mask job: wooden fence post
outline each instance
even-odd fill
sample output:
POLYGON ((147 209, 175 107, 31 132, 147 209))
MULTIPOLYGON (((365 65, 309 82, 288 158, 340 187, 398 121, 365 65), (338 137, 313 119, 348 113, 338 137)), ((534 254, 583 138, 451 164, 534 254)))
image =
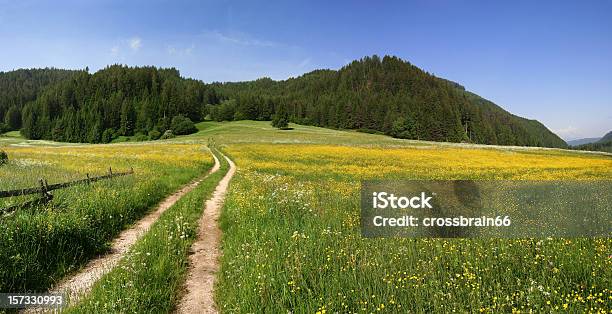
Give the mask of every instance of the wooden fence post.
POLYGON ((47 179, 45 179, 45 193, 44 201, 45 203, 48 202, 53 199, 53 194, 52 196, 49 192, 49 187, 47 179))
POLYGON ((47 197, 46 196, 46 188, 44 182, 45 181, 41 178, 40 177, 39 181, 41 188, 41 193, 43 198, 47 197))
POLYGON ((134 174, 134 170, 132 166, 129 171, 123 172, 113 173, 111 167, 109 167, 107 175, 93 176, 86 172, 86 179, 82 179, 49 185, 47 180, 43 178, 39 178, 38 182, 38 186, 13 190, 0 191, 0 198, 4 198, 18 196, 36 194, 42 195, 48 197, 53 197, 48 193, 54 190, 62 189, 68 187, 78 184, 90 184, 96 181, 106 179, 133 174, 134 174))

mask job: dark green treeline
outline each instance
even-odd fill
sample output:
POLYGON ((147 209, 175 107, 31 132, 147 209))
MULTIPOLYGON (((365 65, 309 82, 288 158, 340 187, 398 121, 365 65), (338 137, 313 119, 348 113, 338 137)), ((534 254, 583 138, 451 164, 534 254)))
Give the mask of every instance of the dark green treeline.
POLYGON ((318 70, 282 82, 265 78, 249 82, 204 84, 200 81, 182 78, 176 69, 158 69, 154 67, 129 67, 114 65, 93 74, 82 71, 66 71, 66 77, 44 84, 35 92, 8 105, 7 98, 0 92, 0 116, 5 120, 17 121, 18 114, 22 123, 13 123, 10 128, 21 128, 22 134, 30 139, 48 139, 71 142, 105 142, 118 136, 158 135, 172 128, 172 120, 180 121, 189 120, 196 122, 208 118, 219 121, 248 119, 257 120, 271 120, 278 114, 289 117, 289 121, 301 124, 341 129, 356 129, 364 132, 381 133, 401 138, 440 141, 529 146, 566 147, 566 143, 539 122, 512 115, 495 104, 467 91, 459 84, 434 76, 398 58, 372 56, 355 61, 339 70, 318 70))

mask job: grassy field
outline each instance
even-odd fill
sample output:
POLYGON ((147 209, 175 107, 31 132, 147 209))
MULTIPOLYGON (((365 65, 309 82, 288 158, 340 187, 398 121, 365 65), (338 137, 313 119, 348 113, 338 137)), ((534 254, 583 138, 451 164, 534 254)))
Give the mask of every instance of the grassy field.
POLYGON ((263 123, 240 122, 229 124, 208 123, 200 125, 202 131, 190 138, 214 137, 216 141, 227 145, 225 150, 237 163, 239 170, 225 205, 222 222, 224 232, 222 270, 217 293, 218 305, 223 312, 349 312, 404 311, 419 312, 472 311, 501 312, 537 310, 542 311, 606 311, 612 307, 612 261, 610 257, 612 241, 608 239, 519 239, 515 240, 417 239, 363 239, 359 231, 359 186, 362 179, 533 179, 542 180, 565 179, 612 179, 612 156, 597 154, 584 154, 560 150, 489 147, 394 140, 383 136, 298 126, 292 131, 277 131, 263 123))
MULTIPOLYGON (((0 291, 29 291, 44 290, 63 276, 79 267, 92 257, 106 250, 108 241, 112 239, 125 227, 141 217, 164 197, 195 177, 205 172, 212 164, 212 158, 205 146, 185 144, 161 145, 148 143, 140 145, 85 145, 81 146, 65 145, 54 146, 26 145, 15 138, 14 146, 1 147, 9 154, 9 163, 0 168, 0 190, 38 186, 38 178, 45 178, 50 184, 85 178, 86 173, 93 175, 105 174, 111 166, 115 172, 134 169, 136 175, 99 182, 88 186, 78 186, 53 192, 55 199, 47 205, 18 210, 11 215, 0 218, 0 291)), ((26 202, 27 196, 0 200, 0 207, 26 202)))
MULTIPOLYGON (((400 140, 378 135, 294 125, 293 130, 283 131, 272 128, 268 122, 243 121, 227 123, 206 122, 198 124, 199 133, 166 141, 102 145, 65 145, 27 141, 16 136, 0 139, 12 161, 0 170, 0 188, 35 185, 38 172, 58 181, 104 172, 110 162, 116 170, 133 166, 138 176, 95 185, 99 192, 86 188, 62 191, 49 209, 26 210, 0 221, 2 242, 0 283, 8 282, 0 290, 21 290, 47 286, 54 280, 44 280, 44 274, 55 280, 104 249, 104 243, 164 195, 208 168, 212 162, 202 145, 215 141, 236 163, 239 169, 231 184, 221 220, 223 232, 223 255, 216 294, 218 307, 223 313, 264 312, 414 312, 483 311, 488 312, 537 311, 604 312, 612 309, 612 239, 364 239, 359 233, 359 182, 364 179, 452 179, 571 180, 612 179, 612 155, 552 149, 489 146, 400 140), (109 205, 108 192, 122 200, 109 205), (14 276, 25 268, 38 275, 30 282, 28 270, 14 276), (36 251, 51 243, 52 250, 36 251), (45 256, 52 256, 48 262, 41 260, 45 256), (96 238, 90 243, 92 229, 96 238), (79 219, 89 222, 81 226, 79 219)), ((166 212, 149 233, 141 239, 124 261, 95 286, 91 295, 70 311, 171 312, 184 275, 186 255, 202 205, 218 177, 213 177, 166 212)))

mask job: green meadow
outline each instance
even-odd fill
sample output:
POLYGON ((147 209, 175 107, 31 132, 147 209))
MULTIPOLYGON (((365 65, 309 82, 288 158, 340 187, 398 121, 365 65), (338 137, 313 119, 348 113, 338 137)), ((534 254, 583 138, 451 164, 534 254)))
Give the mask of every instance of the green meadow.
MULTIPOLYGON (((32 172, 18 167, 35 164, 50 177, 63 180, 105 170, 97 164, 115 163, 118 170, 132 165, 138 175, 117 182, 96 184, 95 189, 109 189, 123 201, 111 207, 103 194, 89 193, 89 188, 78 188, 58 195, 58 202, 43 208, 34 208, 0 220, 12 233, 6 233, 2 271, 4 290, 24 291, 45 288, 104 249, 104 243, 153 206, 162 197, 202 173, 213 163, 206 146, 212 144, 235 161, 238 171, 231 183, 220 223, 223 232, 221 268, 215 293, 218 310, 227 313, 272 312, 446 312, 453 309, 459 312, 527 312, 535 309, 546 312, 607 312, 612 306, 612 242, 609 238, 475 239, 368 239, 361 237, 359 221, 360 182, 367 179, 612 180, 612 155, 552 149, 442 143, 395 139, 387 136, 290 124, 291 130, 277 130, 267 122, 243 121, 235 122, 205 122, 197 124, 199 132, 169 140, 101 145, 83 145, 55 147, 55 143, 25 141, 14 134, 0 139, 11 160, 3 174, 14 176, 20 187, 36 182, 32 172), (83 234, 95 227, 104 229, 93 247, 70 255, 78 258, 42 261, 42 254, 33 245, 59 248, 68 237, 47 238, 41 230, 48 220, 54 232, 83 234), (67 222, 85 217, 94 223, 83 226, 67 222), (14 274, 21 265, 29 265, 20 277, 14 274), (128 216, 120 222, 107 217, 121 215, 128 216), (16 245, 15 234, 28 244, 16 245), (79 194, 82 200, 74 200, 70 193, 79 194), (18 229, 18 222, 33 228, 18 229)), ((193 240, 203 204, 228 166, 224 164, 221 170, 169 209, 117 267, 96 284, 91 294, 68 312, 171 312, 181 296, 189 245, 193 240)), ((11 185, 6 181, 0 184, 3 189, 11 185)))

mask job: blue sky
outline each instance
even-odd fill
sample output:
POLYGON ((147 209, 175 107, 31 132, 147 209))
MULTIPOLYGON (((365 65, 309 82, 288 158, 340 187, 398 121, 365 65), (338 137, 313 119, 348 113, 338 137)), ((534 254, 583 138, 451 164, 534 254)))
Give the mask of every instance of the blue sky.
POLYGON ((89 68, 94 71, 114 63, 176 67, 183 75, 207 82, 249 80, 264 76, 283 79, 319 68, 340 68, 351 60, 368 55, 396 55, 436 75, 456 81, 515 114, 540 121, 565 139, 601 136, 612 128, 612 1, 412 1, 155 1, 12 1, 0 0, 0 71, 34 67, 89 68))

